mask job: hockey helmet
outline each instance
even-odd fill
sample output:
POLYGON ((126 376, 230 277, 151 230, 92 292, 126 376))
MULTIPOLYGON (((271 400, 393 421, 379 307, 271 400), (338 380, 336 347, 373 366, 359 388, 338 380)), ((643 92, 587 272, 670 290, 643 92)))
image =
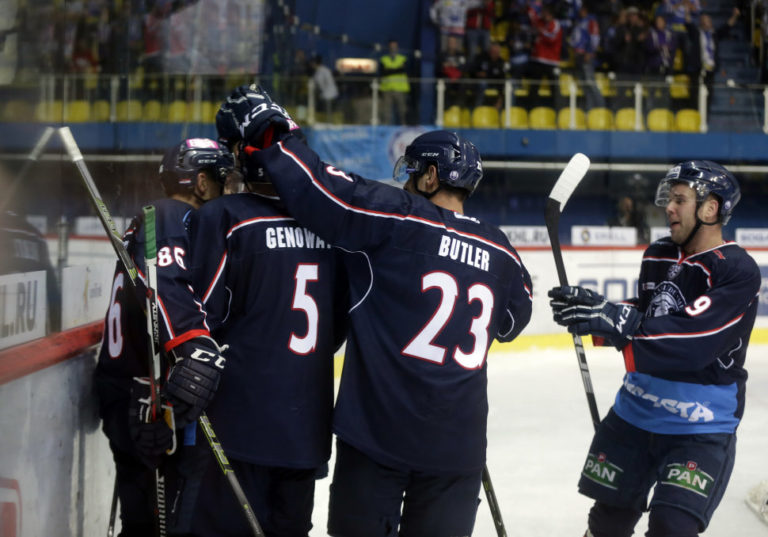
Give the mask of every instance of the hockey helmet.
POLYGON ((227 175, 234 169, 234 159, 232 154, 224 147, 214 140, 206 138, 189 138, 170 148, 166 151, 159 169, 159 173, 163 184, 172 188, 178 186, 193 188, 195 178, 200 171, 208 170, 216 181, 224 185, 227 175))
POLYGON ((436 166, 439 183, 466 190, 470 196, 483 176, 482 163, 478 150, 471 142, 461 139, 456 133, 443 130, 439 130, 422 134, 416 138, 407 147, 404 155, 399 158, 393 170, 393 176, 395 180, 402 183, 406 182, 411 174, 422 174, 431 163, 436 166))
POLYGON ((736 205, 741 198, 739 185, 734 175, 722 166, 714 162, 705 160, 693 160, 680 163, 669 170, 658 186, 655 198, 655 206, 666 207, 669 202, 671 188, 676 184, 683 183, 688 185, 696 194, 697 203, 701 203, 711 194, 717 196, 720 201, 719 218, 723 225, 728 222, 736 205))

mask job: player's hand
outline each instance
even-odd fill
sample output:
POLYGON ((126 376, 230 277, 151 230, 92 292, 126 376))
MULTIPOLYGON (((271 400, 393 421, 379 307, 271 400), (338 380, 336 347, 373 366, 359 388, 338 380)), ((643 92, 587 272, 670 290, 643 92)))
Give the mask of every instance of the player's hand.
POLYGON ((568 328, 569 333, 581 335, 591 335, 601 337, 620 350, 626 346, 635 334, 642 320, 642 314, 638 312, 636 308, 628 304, 617 304, 607 301, 604 296, 585 288, 577 286, 563 286, 551 289, 548 293, 555 322, 568 328))
MULTIPOLYGON (((139 458, 150 468, 155 468, 159 465, 161 458, 168 450, 172 449, 174 438, 174 432, 160 415, 152 417, 151 410, 151 391, 149 377, 134 377, 131 392, 129 407, 129 432, 139 458)), ((160 410, 160 402, 158 401, 157 406, 160 410)))
POLYGON ((287 133, 298 129, 298 126, 283 107, 272 101, 268 93, 259 86, 254 84, 237 87, 221 106, 216 117, 216 124, 220 140, 231 148, 234 142, 241 140, 246 144, 261 149, 269 146, 287 133))
POLYGON ((163 394, 174 405, 175 427, 179 428, 196 421, 215 395, 226 360, 222 354, 227 347, 221 348, 212 338, 205 336, 200 336, 183 343, 172 350, 177 362, 172 368, 168 379, 163 388, 163 394))

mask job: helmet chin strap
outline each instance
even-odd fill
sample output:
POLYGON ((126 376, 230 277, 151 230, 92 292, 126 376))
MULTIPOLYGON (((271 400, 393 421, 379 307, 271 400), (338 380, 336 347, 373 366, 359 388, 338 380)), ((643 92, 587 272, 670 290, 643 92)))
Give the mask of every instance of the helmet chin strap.
POLYGON ((417 193, 421 195, 427 199, 430 199, 441 190, 442 186, 442 185, 438 184, 438 186, 434 191, 430 192, 423 191, 418 189, 418 187, 414 185, 414 189, 417 193))
POLYGON ((718 221, 717 219, 715 222, 709 223, 705 222, 700 219, 698 215, 698 211, 701 206, 704 202, 698 202, 696 210, 696 223, 694 227, 687 237, 682 243, 678 244, 681 248, 686 246, 693 238, 696 234, 702 225, 709 226, 717 225, 718 221))

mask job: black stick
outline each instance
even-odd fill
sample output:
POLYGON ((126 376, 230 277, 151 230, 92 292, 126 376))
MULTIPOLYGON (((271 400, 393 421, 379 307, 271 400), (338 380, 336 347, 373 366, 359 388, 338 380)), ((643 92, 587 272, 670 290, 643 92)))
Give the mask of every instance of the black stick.
MULTIPOLYGON (((560 215, 571 194, 587 172, 590 163, 588 158, 580 152, 573 156, 555 184, 547 202, 545 213, 545 221, 555 262, 560 285, 564 286, 568 284, 559 238, 559 225, 560 215)), ((581 373, 583 383, 593 425, 596 430, 600 419, 585 353, 581 337, 576 334, 572 334, 573 341, 581 373)))

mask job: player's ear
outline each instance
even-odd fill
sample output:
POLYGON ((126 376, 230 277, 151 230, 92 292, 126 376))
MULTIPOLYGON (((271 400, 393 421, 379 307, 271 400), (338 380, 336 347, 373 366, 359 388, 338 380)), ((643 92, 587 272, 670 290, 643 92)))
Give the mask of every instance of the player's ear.
POLYGON ((702 205, 701 209, 702 213, 699 217, 705 222, 715 222, 717 221, 720 204, 720 200, 717 197, 710 195, 705 201, 702 205))
POLYGON ((430 164, 427 169, 426 176, 427 174, 427 191, 431 192, 439 187, 439 181, 437 168, 434 164, 430 164))

